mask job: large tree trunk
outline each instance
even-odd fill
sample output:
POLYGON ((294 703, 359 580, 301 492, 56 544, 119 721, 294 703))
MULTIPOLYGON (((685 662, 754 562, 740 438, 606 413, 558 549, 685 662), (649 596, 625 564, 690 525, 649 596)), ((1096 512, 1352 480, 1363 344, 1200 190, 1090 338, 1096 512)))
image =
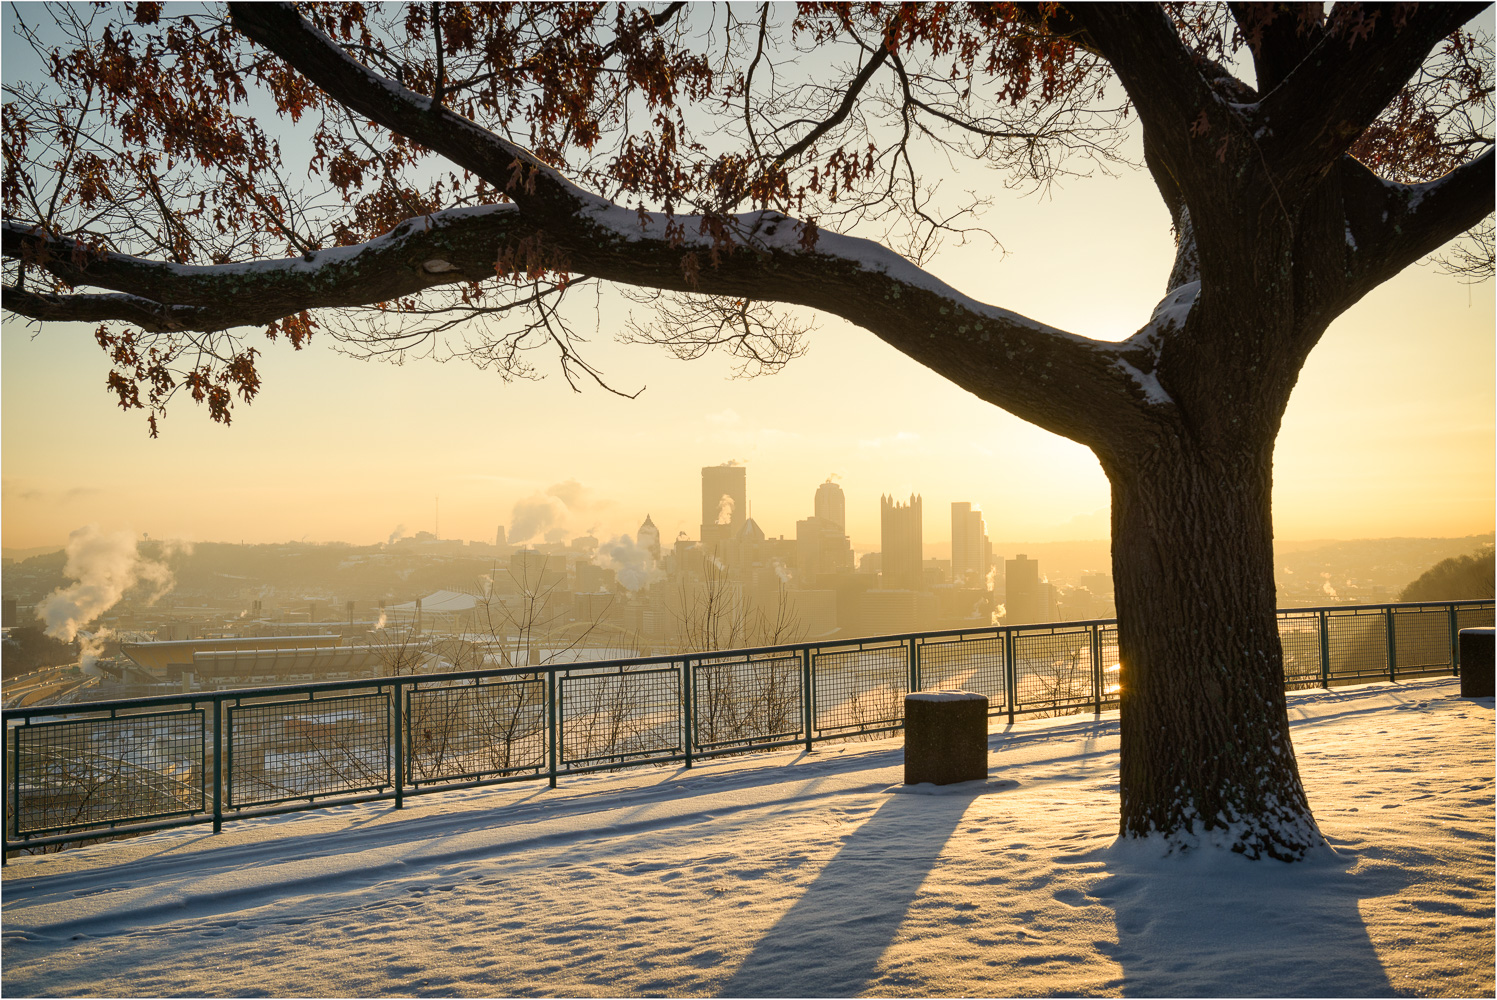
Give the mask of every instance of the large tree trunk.
POLYGON ((1137 838, 1161 832, 1182 847, 1200 839, 1220 842, 1250 856, 1294 860, 1322 841, 1305 797, 1289 736, 1281 648, 1276 624, 1271 521, 1272 432, 1260 444, 1212 450, 1198 441, 1157 449, 1150 460, 1107 469, 1112 485, 1112 538, 1121 667, 1121 835, 1137 838))

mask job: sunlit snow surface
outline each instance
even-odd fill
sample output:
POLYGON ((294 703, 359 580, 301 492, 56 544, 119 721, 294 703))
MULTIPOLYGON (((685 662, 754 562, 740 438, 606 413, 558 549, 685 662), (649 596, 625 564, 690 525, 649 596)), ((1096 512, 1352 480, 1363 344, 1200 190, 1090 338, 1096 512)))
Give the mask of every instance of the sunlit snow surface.
POLYGON ((1313 807, 1334 848, 1302 865, 1250 861, 1212 849, 1165 857, 1154 842, 1115 843, 1118 756, 1116 716, 1001 724, 990 738, 990 781, 898 795, 903 766, 898 740, 620 774, 416 797, 398 814, 385 802, 228 825, 217 837, 200 827, 46 856, 13 859, 3 878, 4 995, 729 995, 733 996, 960 995, 1493 995, 1494 701, 1459 699, 1457 683, 1442 679, 1291 695, 1294 742, 1313 807))

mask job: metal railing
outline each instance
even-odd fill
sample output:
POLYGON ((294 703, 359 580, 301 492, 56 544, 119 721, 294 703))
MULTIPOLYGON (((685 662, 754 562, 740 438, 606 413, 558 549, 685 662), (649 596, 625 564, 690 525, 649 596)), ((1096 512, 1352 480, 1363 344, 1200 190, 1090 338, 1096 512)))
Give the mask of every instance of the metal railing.
MULTIPOLYGON (((4 710, 4 852, 199 823, 219 829, 226 820, 390 798, 398 809, 409 795, 512 781, 545 779, 600 770, 673 763, 829 741, 880 737, 903 728, 903 696, 911 691, 958 688, 986 694, 993 716, 1099 712, 1116 704, 1120 678, 1115 620, 930 632, 694 654, 313 683, 4 710)), ((1289 689, 1458 671, 1458 630, 1494 624, 1494 601, 1287 609, 1278 615, 1289 689)))

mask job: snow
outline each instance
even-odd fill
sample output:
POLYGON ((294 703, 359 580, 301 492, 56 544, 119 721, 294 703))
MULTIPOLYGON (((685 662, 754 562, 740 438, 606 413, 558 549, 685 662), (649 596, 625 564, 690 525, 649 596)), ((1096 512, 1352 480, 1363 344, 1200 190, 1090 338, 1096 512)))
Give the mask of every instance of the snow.
POLYGON ((1196 304, 1201 288, 1201 281, 1197 279, 1182 284, 1169 292, 1156 306, 1146 327, 1147 338, 1151 340, 1155 331, 1171 329, 1183 329, 1190 313, 1196 304))
MULTIPOLYGON (((364 253, 398 247, 412 231, 438 229, 460 221, 520 210, 513 203, 478 206, 462 206, 408 219, 386 233, 365 243, 322 249, 299 257, 271 258, 217 265, 186 265, 120 254, 111 255, 119 263, 136 263, 184 278, 211 278, 246 275, 285 273, 312 274, 323 268, 340 266, 350 263, 364 253)), ((101 300, 112 297, 156 306, 152 301, 132 296, 98 296, 101 300)), ((5 227, 14 231, 30 232, 32 228, 6 221, 5 227)), ((436 272, 445 269, 429 267, 430 271, 436 272)))
POLYGON ((1410 213, 1417 211, 1425 196, 1434 190, 1446 180, 1445 176, 1430 181, 1414 184, 1407 184, 1386 179, 1379 178, 1384 188, 1402 197, 1406 202, 1406 210, 1410 213))
POLYGON ((1123 358, 1114 360, 1113 365, 1128 375, 1143 392, 1146 400, 1152 405, 1161 406, 1173 404, 1173 399, 1159 382, 1156 372, 1144 373, 1123 358))
MULTIPOLYGON (((1038 322, 1020 314, 973 299, 877 241, 819 229, 813 249, 802 246, 803 222, 781 213, 767 210, 725 216, 725 225, 735 240, 760 250, 829 257, 845 261, 866 272, 882 274, 899 283, 930 292, 975 315, 999 323, 1096 347, 1095 341, 1038 322)), ((580 214, 624 242, 636 242, 648 239, 667 239, 668 228, 684 247, 711 248, 715 242, 701 215, 676 216, 631 209, 592 195, 582 196, 580 214)))
POLYGON ((987 782, 905 788, 898 739, 607 774, 418 796, 397 812, 386 802, 230 823, 219 836, 195 827, 12 861, 4 872, 3 951, 6 995, 1033 995, 1493 995, 1494 700, 1458 698, 1458 682, 1440 679, 1291 694, 1289 719, 1308 794, 1330 847, 1293 866, 1204 848, 1165 856, 1158 840, 1117 841, 1117 716, 993 723, 987 782))
POLYGON ((906 695, 905 701, 914 700, 932 702, 948 702, 982 700, 986 702, 987 696, 978 693, 956 690, 932 690, 913 693, 906 695))

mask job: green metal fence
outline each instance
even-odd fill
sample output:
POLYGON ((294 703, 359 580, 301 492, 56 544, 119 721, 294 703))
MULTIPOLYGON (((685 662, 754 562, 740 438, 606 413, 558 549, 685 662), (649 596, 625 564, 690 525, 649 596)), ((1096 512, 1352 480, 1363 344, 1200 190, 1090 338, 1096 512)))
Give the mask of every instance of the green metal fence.
MULTIPOLYGON (((993 716, 1056 715, 1102 710, 1116 704, 1121 681, 1114 620, 920 633, 710 653, 305 684, 4 710, 4 852, 198 823, 219 829, 226 820, 389 798, 398 809, 407 795, 510 781, 534 780, 629 766, 691 763, 701 758, 837 740, 878 738, 903 728, 903 696, 917 690, 962 689, 985 694, 993 716)), ((1494 601, 1293 609, 1278 613, 1287 686, 1292 689, 1458 671, 1458 630, 1494 624, 1494 601)))

